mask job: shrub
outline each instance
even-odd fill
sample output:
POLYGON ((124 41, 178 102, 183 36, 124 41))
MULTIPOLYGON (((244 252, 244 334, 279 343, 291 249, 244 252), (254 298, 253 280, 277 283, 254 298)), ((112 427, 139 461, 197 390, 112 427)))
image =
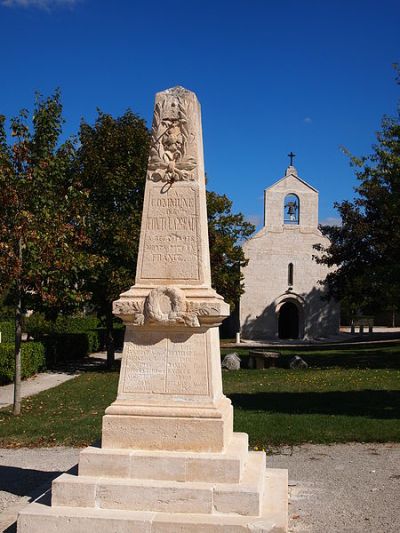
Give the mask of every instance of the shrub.
POLYGON ((40 338, 44 335, 71 333, 80 333, 97 329, 100 321, 95 317, 68 317, 60 316, 53 322, 46 320, 42 314, 38 313, 35 313, 25 319, 25 330, 32 338, 40 338))
POLYGON ((85 357, 89 352, 89 345, 87 333, 66 333, 62 334, 53 334, 43 337, 42 341, 46 349, 46 360, 49 366, 52 366, 63 361, 79 359, 85 357))
MULTIPOLYGON (((39 342, 26 342, 21 344, 21 374, 23 379, 31 376, 46 368, 45 349, 44 345, 39 342)), ((15 349, 13 343, 0 343, 0 383, 2 384, 10 382, 14 380, 15 372, 15 349)))
POLYGON ((13 320, 5 320, 0 322, 1 342, 4 343, 10 343, 14 342, 15 332, 15 321, 13 320))
MULTIPOLYGON (((104 347, 105 343, 105 329, 100 326, 100 320, 94 316, 76 317, 69 317, 61 316, 54 322, 47 321, 42 314, 35 313, 25 319, 25 330, 29 336, 39 341, 43 342, 46 348, 46 359, 49 365, 53 365, 58 362, 74 359, 78 359, 84 357, 90 353, 98 351, 104 347)), ((115 346, 119 347, 123 345, 124 327, 122 321, 116 320, 114 326, 115 346)))
MULTIPOLYGON (((122 348, 124 339, 125 330, 125 326, 120 319, 115 319, 113 324, 114 330, 114 344, 116 348, 122 348)), ((100 347, 101 349, 105 349, 106 341, 105 343, 106 333, 106 329, 103 327, 99 327, 97 330, 99 335, 100 347)))

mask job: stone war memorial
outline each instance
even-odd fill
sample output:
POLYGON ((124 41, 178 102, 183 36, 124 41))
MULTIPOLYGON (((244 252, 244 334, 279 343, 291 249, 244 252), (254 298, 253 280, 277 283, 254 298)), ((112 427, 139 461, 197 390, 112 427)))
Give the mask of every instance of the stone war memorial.
POLYGON ((103 421, 101 447, 88 447, 80 453, 78 475, 63 474, 52 483, 51 504, 36 502, 22 510, 18 519, 18 533, 69 532, 145 533, 210 532, 287 532, 287 470, 267 469, 265 452, 248 452, 248 435, 233 432, 233 410, 230 400, 223 394, 222 385, 218 326, 229 313, 229 307, 211 287, 200 105, 194 93, 179 87, 157 93, 156 98, 135 285, 114 302, 114 313, 124 320, 126 330, 117 398, 107 409, 103 421))

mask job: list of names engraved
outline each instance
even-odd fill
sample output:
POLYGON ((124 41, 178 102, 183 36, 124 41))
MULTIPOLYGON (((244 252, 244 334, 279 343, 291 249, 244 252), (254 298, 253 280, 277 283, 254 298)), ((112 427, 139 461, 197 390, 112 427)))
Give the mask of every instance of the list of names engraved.
POLYGON ((146 279, 199 280, 199 222, 196 190, 191 187, 176 185, 165 192, 161 187, 155 186, 150 189, 148 211, 146 218, 144 233, 144 247, 141 277, 146 279))
POLYGON ((149 333, 146 345, 140 346, 133 343, 126 343, 126 364, 124 378, 124 392, 128 392, 159 393, 164 392, 165 386, 165 356, 167 344, 167 339, 162 339, 159 334, 149 333))
POLYGON ((208 395, 208 378, 207 361, 204 336, 200 334, 190 335, 178 333, 162 339, 160 333, 148 333, 149 337, 148 341, 140 346, 130 342, 126 348, 126 354, 123 389, 124 393, 186 394, 191 395, 208 395))

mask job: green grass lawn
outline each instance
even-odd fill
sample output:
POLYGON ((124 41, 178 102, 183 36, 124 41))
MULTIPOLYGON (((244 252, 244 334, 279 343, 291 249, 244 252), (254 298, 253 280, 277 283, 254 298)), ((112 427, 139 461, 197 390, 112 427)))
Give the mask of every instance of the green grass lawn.
MULTIPOLYGON (((297 444, 305 442, 326 443, 355 441, 370 442, 400 441, 400 344, 384 348, 301 352, 301 356, 311 365, 308 370, 295 371, 282 368, 261 371, 253 370, 242 370, 235 372, 223 372, 224 391, 232 400, 235 410, 235 431, 248 432, 252 446, 260 449, 285 444, 297 444)), ((23 401, 23 414, 17 418, 12 416, 10 408, 0 411, 0 446, 50 446, 54 445, 85 446, 98 439, 101 433, 101 419, 107 406, 115 399, 119 372, 88 372, 55 388, 23 401)))

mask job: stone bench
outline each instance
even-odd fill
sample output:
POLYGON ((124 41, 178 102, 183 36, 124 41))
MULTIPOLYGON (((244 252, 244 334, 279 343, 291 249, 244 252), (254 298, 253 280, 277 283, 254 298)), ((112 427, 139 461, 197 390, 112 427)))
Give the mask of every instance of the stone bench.
POLYGON ((262 369, 268 368, 272 368, 276 367, 276 364, 280 356, 279 352, 266 351, 252 350, 249 353, 249 368, 262 369))
POLYGON ((353 320, 353 322, 351 325, 351 332, 353 335, 356 331, 357 326, 359 329, 359 333, 362 334, 364 333, 364 328, 368 327, 368 333, 373 333, 374 319, 371 317, 360 317, 358 318, 353 320))

